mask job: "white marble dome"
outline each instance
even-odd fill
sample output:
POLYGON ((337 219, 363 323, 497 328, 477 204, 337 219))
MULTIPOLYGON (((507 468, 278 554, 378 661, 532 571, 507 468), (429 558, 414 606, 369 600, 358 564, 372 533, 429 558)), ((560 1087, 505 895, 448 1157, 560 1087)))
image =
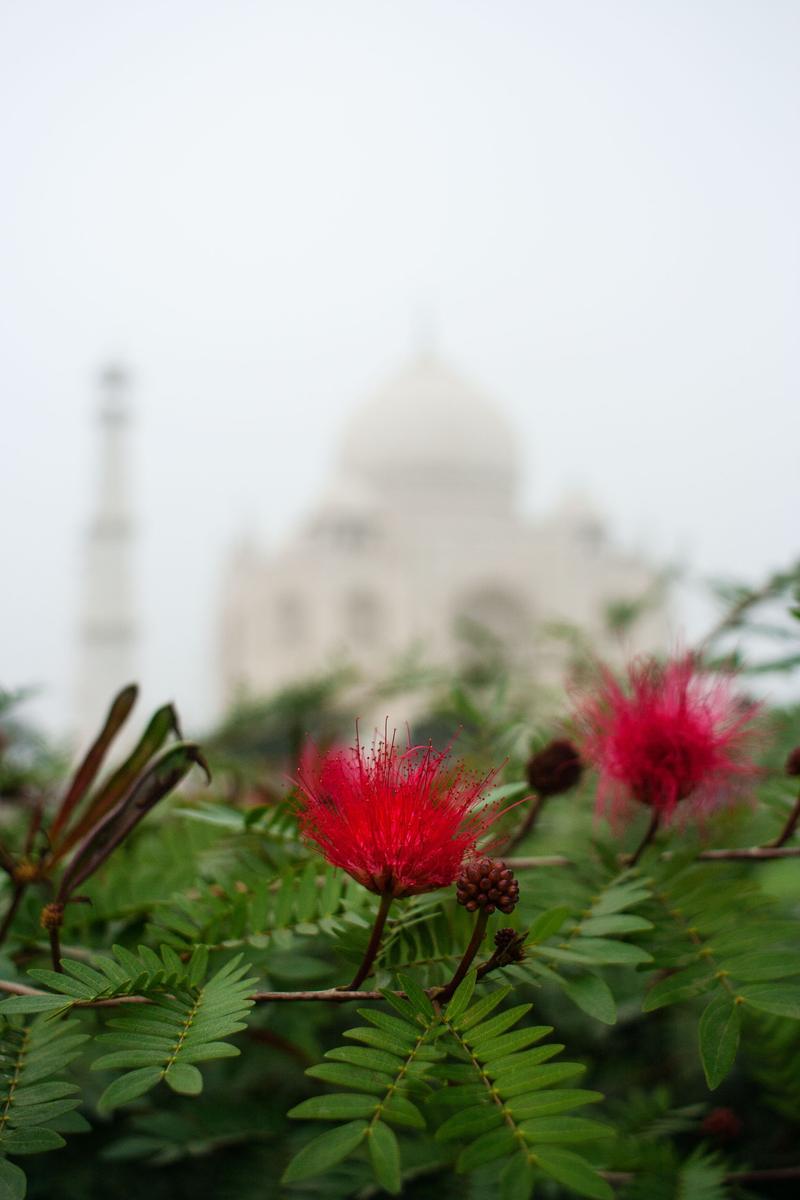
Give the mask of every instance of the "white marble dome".
POLYGON ((376 484, 383 490, 400 482, 409 490, 440 480, 448 487, 462 485, 495 488, 510 497, 515 489, 518 473, 517 443, 512 430, 501 412, 469 383, 440 362, 433 354, 425 353, 410 362, 357 409, 346 426, 340 452, 341 470, 376 484))

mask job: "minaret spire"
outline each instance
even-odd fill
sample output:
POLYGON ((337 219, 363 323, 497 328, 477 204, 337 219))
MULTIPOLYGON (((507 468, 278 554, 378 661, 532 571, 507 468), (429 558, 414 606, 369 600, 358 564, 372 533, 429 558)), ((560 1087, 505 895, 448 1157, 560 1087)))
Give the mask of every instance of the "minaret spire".
POLYGON ((136 634, 132 588, 132 568, 131 557, 133 526, 128 488, 129 375, 120 365, 110 364, 101 371, 98 380, 100 401, 97 412, 100 445, 94 509, 86 535, 85 577, 81 634, 81 677, 77 731, 84 740, 98 728, 115 693, 132 679, 136 634))

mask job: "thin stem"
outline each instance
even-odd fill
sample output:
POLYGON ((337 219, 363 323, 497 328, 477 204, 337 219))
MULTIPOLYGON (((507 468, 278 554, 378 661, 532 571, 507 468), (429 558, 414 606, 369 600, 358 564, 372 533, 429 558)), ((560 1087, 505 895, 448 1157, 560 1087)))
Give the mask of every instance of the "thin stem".
POLYGON ((481 909, 477 917, 472 936, 461 960, 451 980, 438 995, 438 999, 442 1002, 448 1001, 467 973, 473 960, 479 949, 484 937, 489 915, 485 909, 481 909))
POLYGON ((57 972, 64 972, 61 963, 60 931, 58 927, 54 927, 49 930, 49 937, 53 970, 57 972))
MULTIPOLYGON (((800 846, 760 846, 752 847, 709 849, 697 854, 695 861, 767 861, 800 857, 800 846)), ((505 860, 507 866, 515 871, 544 868, 565 868, 579 865, 576 861, 562 855, 530 856, 510 858, 505 860)), ((659 857, 666 862, 675 856, 672 851, 665 851, 659 857)), ((620 863, 630 863, 629 859, 620 855, 620 863)))
POLYGON ((360 966, 354 978, 348 987, 348 991, 356 991, 367 977, 378 952, 386 920, 393 898, 390 893, 383 893, 381 897, 379 908, 377 912, 370 939, 360 966))
POLYGON ((4 942, 7 936, 17 912, 26 889, 26 885, 16 885, 7 911, 0 927, 0 945, 4 942))
POLYGON ((531 798, 528 810, 523 820, 517 828, 501 846, 499 853, 506 854, 514 850, 529 834, 533 828, 543 807, 543 798, 535 793, 531 798))
POLYGON ((766 844, 766 848, 780 848, 787 842, 794 832, 800 820, 800 793, 778 837, 766 844))
POLYGON ((634 866, 638 861, 646 847, 650 844, 658 829, 660 822, 660 814, 657 809, 654 809, 648 828, 641 842, 629 860, 628 866, 634 866))

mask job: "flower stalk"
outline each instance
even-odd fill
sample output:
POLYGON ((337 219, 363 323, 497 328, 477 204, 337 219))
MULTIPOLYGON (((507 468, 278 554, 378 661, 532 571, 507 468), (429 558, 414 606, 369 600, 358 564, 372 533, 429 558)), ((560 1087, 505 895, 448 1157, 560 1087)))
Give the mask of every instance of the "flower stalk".
POLYGON ((345 990, 352 991, 358 990, 369 974, 380 947, 384 928, 393 897, 390 892, 386 892, 381 895, 380 904, 376 916, 371 935, 360 966, 351 982, 345 990))
POLYGON ((652 841, 660 825, 661 815, 657 809, 654 809, 647 829, 643 837, 638 846, 629 860, 629 866, 635 866, 646 848, 652 841))
POLYGON ((447 1002, 465 977, 479 949, 484 938, 490 913, 483 907, 478 913, 471 939, 453 976, 449 982, 438 995, 437 999, 441 1002, 447 1002))
POLYGON ((800 822, 800 793, 781 831, 777 837, 765 844, 765 848, 781 848, 791 838, 800 822))

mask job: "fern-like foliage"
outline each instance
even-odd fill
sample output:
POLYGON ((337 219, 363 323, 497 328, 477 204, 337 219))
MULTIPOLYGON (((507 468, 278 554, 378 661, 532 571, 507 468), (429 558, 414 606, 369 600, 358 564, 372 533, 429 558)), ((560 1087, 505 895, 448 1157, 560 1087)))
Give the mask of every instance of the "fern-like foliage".
POLYGON ((116 1050, 103 1055, 92 1064, 92 1070, 126 1068, 128 1072, 110 1084, 101 1097, 99 1107, 106 1112, 143 1094, 163 1080, 176 1092, 196 1096, 204 1083, 195 1062, 239 1055, 238 1048, 222 1040, 246 1027, 243 1021, 253 1004, 250 995, 256 980, 246 977, 250 967, 236 956, 206 981, 208 950, 200 946, 185 964, 169 946, 162 946, 160 956, 147 946, 140 946, 136 955, 117 945, 113 957, 95 956, 96 967, 63 958, 63 974, 47 970, 31 970, 31 976, 51 989, 46 995, 14 996, 0 1004, 5 1013, 48 1011, 55 1017, 71 1008, 106 1000, 131 998, 130 1007, 109 1008, 108 1032, 99 1034, 95 1041, 113 1045, 116 1050))
POLYGON ((31 969, 29 976, 50 988, 49 994, 12 996, 0 1003, 0 1014, 42 1011, 56 1011, 97 1001, 134 996, 150 997, 178 986, 196 987, 204 977, 208 962, 207 947, 199 946, 187 962, 183 962, 169 946, 161 946, 160 955, 147 946, 140 946, 136 954, 115 944, 112 957, 98 954, 93 956, 94 967, 67 957, 61 960, 62 972, 45 969, 31 969))
POLYGON ((294 863, 272 878, 264 878, 263 867, 248 884, 239 880, 227 887, 219 886, 200 899, 177 895, 159 910, 148 932, 183 953, 199 943, 228 948, 248 945, 258 949, 274 946, 279 949, 289 949, 293 937, 336 936, 349 926, 366 926, 362 913, 368 907, 369 895, 344 873, 315 860, 299 866, 294 863))
POLYGON ((501 1175, 503 1200, 528 1200, 538 1173, 551 1177, 579 1195, 607 1200, 614 1194, 585 1158, 568 1147, 613 1136, 609 1126, 570 1114, 584 1105, 603 1099, 598 1092, 558 1086, 584 1073, 582 1063, 550 1062, 564 1047, 556 1044, 535 1045, 553 1029, 549 1026, 514 1028, 532 1006, 525 1004, 495 1013, 511 989, 506 986, 469 1005, 477 975, 472 971, 442 1013, 416 982, 400 976, 407 998, 383 992, 394 1013, 373 1009, 358 1010, 369 1024, 348 1031, 345 1036, 359 1044, 329 1050, 324 1064, 308 1069, 307 1075, 347 1090, 305 1100, 289 1112, 290 1117, 334 1121, 337 1126, 306 1144, 288 1166, 283 1180, 290 1184, 317 1175, 366 1147, 379 1185, 394 1195, 402 1188, 401 1148, 391 1126, 423 1129, 430 1125, 447 1158, 455 1155, 456 1170, 465 1174, 501 1158, 507 1160, 501 1175))
POLYGON ((699 1022, 700 1052, 709 1089, 718 1086, 732 1068, 738 1050, 742 1009, 800 1019, 800 954, 797 950, 795 923, 774 917, 775 900, 763 892, 757 884, 717 865, 690 864, 660 864, 649 910, 655 929, 641 939, 662 974, 648 991, 642 1007, 646 1012, 702 996, 707 1000, 699 1022))
POLYGON ((558 1044, 536 1045, 553 1030, 550 1026, 515 1027, 532 1006, 524 1003, 498 1013, 494 1012, 512 989, 504 986, 469 1005, 476 978, 473 971, 461 985, 441 1018, 450 1036, 445 1043, 451 1055, 447 1063, 433 1068, 431 1073, 451 1085, 431 1101, 430 1108, 442 1108, 449 1114, 436 1132, 438 1141, 468 1142, 457 1154, 456 1169, 464 1173, 501 1158, 506 1161, 500 1176, 502 1200, 529 1200, 537 1175, 542 1173, 579 1195, 604 1200, 613 1198, 612 1189, 573 1146, 614 1137, 614 1130, 600 1122, 572 1115, 576 1109, 603 1099, 599 1093, 585 1089, 559 1086, 581 1077, 586 1067, 576 1062, 551 1062, 565 1048, 558 1044))
POLYGON ((763 1104, 795 1124, 800 1126, 800 1026, 793 1021, 765 1016, 754 1021, 756 1034, 754 1052, 749 1055, 752 1073, 763 1089, 763 1104))
POLYGON ((597 864, 577 886, 573 881, 571 904, 561 904, 538 915, 531 926, 526 941, 525 968, 538 980, 561 988, 571 1001, 593 1018, 610 1025, 616 1022, 616 1004, 612 993, 601 972, 604 966, 622 965, 635 967, 651 961, 649 951, 624 939, 631 934, 652 930, 652 921, 632 911, 650 899, 650 888, 638 869, 629 869, 619 872, 615 867, 609 877, 607 865, 597 864))
POLYGON ((351 1089, 305 1100, 288 1112, 290 1117, 338 1122, 335 1128, 313 1139, 295 1156, 283 1176, 286 1183, 298 1182, 328 1170, 365 1144, 379 1185, 392 1194, 399 1193, 402 1181, 400 1148, 393 1127, 426 1129, 425 1117, 415 1100, 431 1094, 427 1077, 434 1065, 446 1057, 435 1043, 446 1031, 429 999, 414 980, 400 978, 411 1000, 402 1000, 388 991, 383 993, 395 1014, 376 1009, 358 1009, 358 1013, 369 1024, 346 1031, 345 1037, 358 1044, 338 1047, 326 1053, 327 1062, 308 1069, 307 1075, 338 1087, 351 1089))
POLYGON ((4 1022, 0 1042, 0 1187, 0 1194, 12 1200, 18 1200, 25 1195, 26 1183, 24 1172, 15 1164, 8 1161, 6 1155, 26 1155, 60 1148, 65 1144, 61 1132, 78 1132, 89 1127, 74 1110, 80 1103, 77 1085, 63 1078, 63 1071, 78 1055, 87 1036, 77 1032, 78 1023, 73 1020, 54 1022, 42 1016, 29 1020, 14 1016, 4 1022))
POLYGON ((109 1111, 142 1095, 163 1080, 177 1093, 197 1095, 203 1088, 202 1075, 194 1064, 202 1061, 237 1056, 240 1049, 223 1039, 247 1027, 243 1020, 254 1003, 250 997, 255 980, 245 977, 249 968, 236 957, 204 983, 185 982, 171 993, 157 996, 146 1006, 136 1006, 113 1017, 106 1023, 112 1032, 99 1034, 96 1041, 116 1047, 92 1063, 92 1070, 125 1068, 127 1072, 108 1086, 99 1101, 100 1111, 109 1111))

